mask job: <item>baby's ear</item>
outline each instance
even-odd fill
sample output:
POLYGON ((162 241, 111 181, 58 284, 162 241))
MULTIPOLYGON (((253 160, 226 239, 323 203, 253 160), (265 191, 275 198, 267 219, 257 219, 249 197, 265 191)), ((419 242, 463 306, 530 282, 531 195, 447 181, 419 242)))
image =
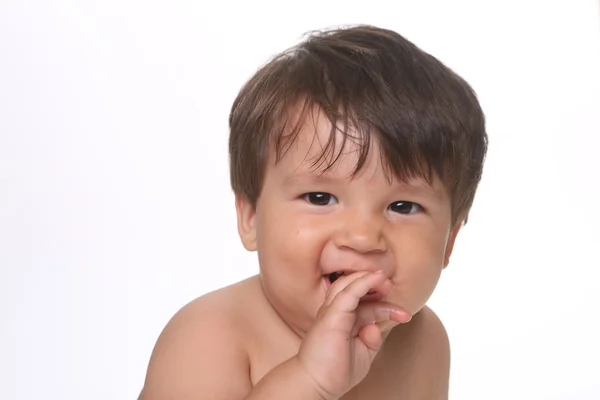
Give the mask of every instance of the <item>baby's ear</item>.
POLYGON ((244 195, 236 195, 235 201, 237 217, 237 226, 241 241, 246 250, 251 251, 257 251, 256 234, 256 218, 255 220, 256 212, 255 207, 251 203, 244 195))
POLYGON ((453 249, 456 238, 463 224, 462 222, 458 222, 449 234, 444 258, 444 263, 443 268, 446 268, 448 266, 453 249))

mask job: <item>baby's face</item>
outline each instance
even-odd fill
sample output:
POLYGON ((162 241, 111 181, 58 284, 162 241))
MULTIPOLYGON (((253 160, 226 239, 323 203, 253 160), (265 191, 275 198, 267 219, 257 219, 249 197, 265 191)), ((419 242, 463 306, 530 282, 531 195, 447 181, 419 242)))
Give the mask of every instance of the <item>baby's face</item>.
POLYGON ((262 282, 265 294, 281 316, 298 331, 308 330, 326 295, 332 273, 382 269, 394 285, 385 300, 397 304, 414 314, 422 308, 431 295, 448 260, 457 229, 452 229, 450 202, 441 183, 436 180, 431 187, 423 180, 414 180, 408 183, 387 180, 380 161, 380 154, 377 143, 371 148, 364 167, 353 178, 351 174, 357 162, 358 153, 356 145, 347 141, 342 155, 328 172, 314 169, 313 162, 320 155, 329 135, 330 124, 320 119, 316 135, 312 123, 307 124, 292 147, 278 163, 270 162, 265 171, 262 191, 255 210, 240 215, 249 228, 251 240, 245 242, 247 248, 258 250, 262 282))

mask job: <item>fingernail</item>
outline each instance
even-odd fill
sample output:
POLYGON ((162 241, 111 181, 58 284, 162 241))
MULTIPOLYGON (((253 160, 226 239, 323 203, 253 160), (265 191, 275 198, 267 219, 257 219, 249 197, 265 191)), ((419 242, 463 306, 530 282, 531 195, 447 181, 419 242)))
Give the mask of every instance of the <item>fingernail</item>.
POLYGON ((405 323, 410 322, 410 321, 412 318, 412 314, 409 313, 405 311, 392 310, 392 313, 400 317, 401 317, 402 321, 398 321, 396 322, 405 323), (408 317, 407 319, 405 318, 408 317))

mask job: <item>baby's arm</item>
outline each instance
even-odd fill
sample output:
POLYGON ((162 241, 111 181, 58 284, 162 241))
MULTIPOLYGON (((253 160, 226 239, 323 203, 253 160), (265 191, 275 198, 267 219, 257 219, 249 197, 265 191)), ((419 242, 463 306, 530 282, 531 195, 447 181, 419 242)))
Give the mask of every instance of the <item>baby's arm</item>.
POLYGON ((272 369, 253 389, 250 380, 250 364, 240 333, 244 327, 237 326, 235 320, 205 298, 184 308, 167 326, 158 341, 151 359, 146 381, 140 400, 186 399, 235 400, 285 399, 290 400, 336 400, 365 378, 372 363, 382 344, 382 336, 378 323, 402 324, 410 321, 410 314, 396 305, 382 301, 361 302, 365 295, 373 289, 384 297, 392 288, 391 282, 382 271, 372 272, 363 271, 341 277, 332 284, 310 330, 306 333, 297 355, 272 369))
POLYGON ((196 400, 209 399, 213 400, 272 399, 321 399, 309 377, 301 368, 295 357, 281 364, 264 377, 256 387, 252 388, 249 376, 249 361, 245 350, 239 339, 240 329, 231 318, 222 312, 222 308, 211 306, 204 298, 185 307, 169 322, 157 342, 151 358, 144 387, 138 400, 163 400, 167 399, 188 400, 196 400))
POLYGON ((232 321, 209 303, 200 300, 189 304, 176 314, 164 329, 157 342, 150 360, 145 383, 139 400, 152 400, 175 399, 180 400, 195 399, 243 399, 250 390, 251 386, 249 378, 249 363, 243 348, 237 339, 232 321))

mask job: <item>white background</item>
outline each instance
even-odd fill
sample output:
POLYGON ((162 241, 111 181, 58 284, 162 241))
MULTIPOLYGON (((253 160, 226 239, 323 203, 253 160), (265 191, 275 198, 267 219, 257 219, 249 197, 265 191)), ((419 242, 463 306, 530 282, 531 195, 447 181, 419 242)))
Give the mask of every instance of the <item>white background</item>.
POLYGON ((478 93, 488 119, 490 149, 484 177, 469 223, 458 240, 454 256, 430 304, 446 323, 452 344, 451 398, 466 400, 497 399, 600 399, 600 273, 600 189, 600 14, 597 1, 338 1, 270 2, 134 1, 1 1, 0 8, 0 399, 134 399, 140 391, 153 344, 169 318, 190 299, 258 272, 255 255, 245 253, 237 237, 227 163, 228 110, 242 83, 271 56, 297 42, 305 31, 349 23, 370 23, 398 31, 465 77, 478 93))

